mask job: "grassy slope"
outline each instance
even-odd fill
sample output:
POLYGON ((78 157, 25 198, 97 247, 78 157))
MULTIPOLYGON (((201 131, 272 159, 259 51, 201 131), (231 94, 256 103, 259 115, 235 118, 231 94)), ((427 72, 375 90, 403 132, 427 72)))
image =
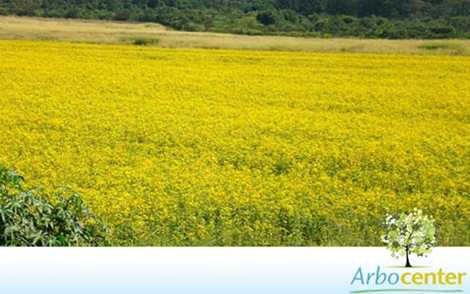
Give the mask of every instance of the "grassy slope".
POLYGON ((132 43, 135 37, 157 38, 159 42, 153 46, 176 48, 214 48, 237 49, 266 50, 301 51, 340 52, 397 53, 422 53, 445 54, 470 55, 470 40, 379 40, 357 39, 328 39, 261 36, 247 36, 223 34, 170 31, 158 24, 107 22, 109 21, 95 21, 33 18, 20 17, 0 17, 0 39, 15 39, 101 43, 115 44, 124 43, 132 43))

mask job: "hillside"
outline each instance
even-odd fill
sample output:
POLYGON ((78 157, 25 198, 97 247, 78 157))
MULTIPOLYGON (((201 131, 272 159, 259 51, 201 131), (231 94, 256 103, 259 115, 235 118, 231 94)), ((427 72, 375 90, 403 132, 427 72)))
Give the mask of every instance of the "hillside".
POLYGON ((163 26, 152 23, 138 23, 96 20, 82 20, 45 18, 0 16, 0 39, 18 39, 38 41, 51 41, 110 44, 133 44, 169 48, 191 48, 253 50, 287 51, 324 52, 386 53, 406 53, 456 55, 470 55, 470 40, 396 40, 341 38, 315 38, 276 36, 252 36, 204 32, 187 32, 171 30, 163 26))
POLYGON ((294 0, 199 0, 195 1, 181 0, 67 0, 60 1, 42 0, 1 0, 0 5, 0 15, 9 15, 110 20, 160 23, 176 30, 226 33, 252 35, 274 35, 320 37, 345 37, 403 39, 417 38, 421 39, 470 38, 470 0, 294 0))

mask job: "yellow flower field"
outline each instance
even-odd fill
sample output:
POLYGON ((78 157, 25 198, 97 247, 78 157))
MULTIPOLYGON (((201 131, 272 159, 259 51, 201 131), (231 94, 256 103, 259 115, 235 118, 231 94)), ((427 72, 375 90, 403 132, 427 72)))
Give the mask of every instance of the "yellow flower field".
POLYGON ((50 188, 65 185, 79 192, 95 214, 104 218, 112 230, 112 240, 118 245, 380 245, 381 224, 386 213, 420 208, 441 223, 439 245, 470 245, 470 58, 453 56, 329 53, 303 53, 147 48, 128 46, 12 41, 0 41, 0 166, 15 168, 28 179, 27 185, 50 188))

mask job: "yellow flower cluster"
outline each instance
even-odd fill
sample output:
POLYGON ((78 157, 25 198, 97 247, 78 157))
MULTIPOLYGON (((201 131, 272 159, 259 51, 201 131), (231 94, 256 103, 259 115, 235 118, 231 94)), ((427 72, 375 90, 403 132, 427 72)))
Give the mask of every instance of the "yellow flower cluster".
POLYGON ((439 245, 470 245, 470 61, 469 57, 418 55, 231 51, 227 50, 163 49, 128 46, 12 41, 0 41, 0 166, 15 168, 29 180, 28 185, 44 187, 68 186, 80 193, 94 213, 104 218, 111 228, 114 243, 126 245, 380 245, 381 225, 387 212, 405 211, 418 207, 441 223, 439 245))

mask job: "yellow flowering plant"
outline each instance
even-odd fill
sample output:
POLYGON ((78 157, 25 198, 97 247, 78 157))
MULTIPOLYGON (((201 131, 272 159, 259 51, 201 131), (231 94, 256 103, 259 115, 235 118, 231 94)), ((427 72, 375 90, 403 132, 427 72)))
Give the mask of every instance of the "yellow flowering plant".
POLYGON ((0 165, 16 167, 35 186, 46 187, 67 186, 77 191, 94 214, 104 219, 112 230, 110 238, 116 245, 159 245, 163 246, 212 245, 252 246, 271 245, 381 245, 381 227, 386 206, 392 211, 409 211, 417 206, 441 223, 440 245, 470 245, 470 159, 468 152, 470 145, 470 59, 466 56, 284 52, 147 48, 149 47, 17 41, 0 41, 0 165))

